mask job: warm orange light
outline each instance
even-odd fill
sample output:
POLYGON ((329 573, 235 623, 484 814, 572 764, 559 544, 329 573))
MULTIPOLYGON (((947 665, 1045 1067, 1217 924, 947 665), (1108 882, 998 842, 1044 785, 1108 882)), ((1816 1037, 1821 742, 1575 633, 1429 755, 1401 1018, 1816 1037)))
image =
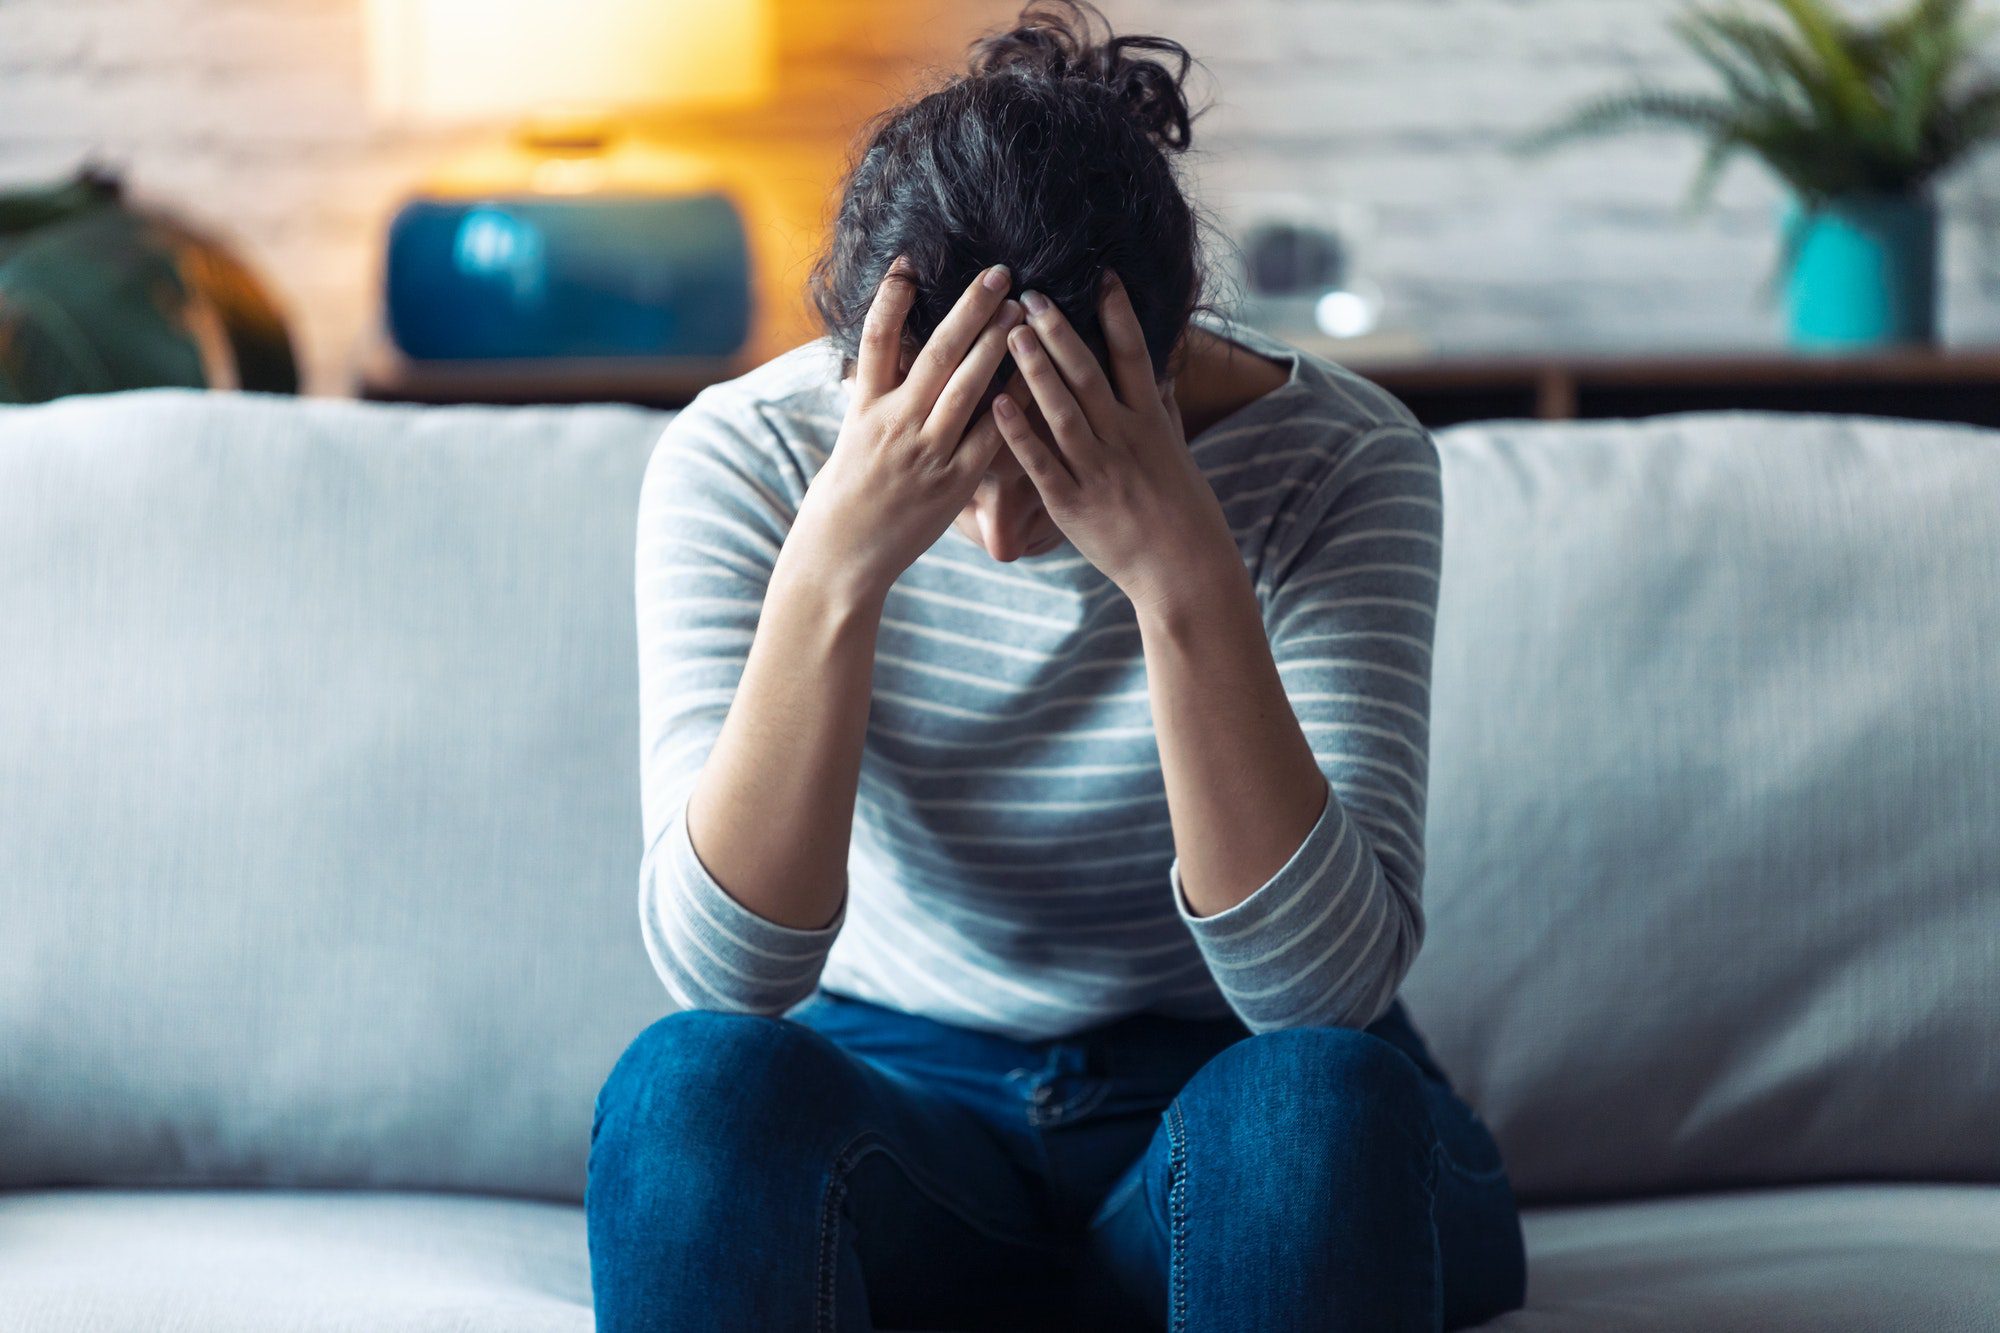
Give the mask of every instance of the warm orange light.
POLYGON ((442 122, 528 117, 565 107, 596 111, 636 107, 740 105, 768 97, 773 81, 769 11, 766 0, 367 0, 373 103, 385 115, 442 122))

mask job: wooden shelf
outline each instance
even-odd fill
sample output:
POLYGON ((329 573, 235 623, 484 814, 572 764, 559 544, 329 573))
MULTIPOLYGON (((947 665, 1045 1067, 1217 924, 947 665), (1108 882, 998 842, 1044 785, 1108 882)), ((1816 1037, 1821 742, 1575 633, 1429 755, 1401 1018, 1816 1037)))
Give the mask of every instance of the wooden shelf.
POLYGON ((1480 419, 1533 418, 1548 420, 1645 416, 1684 411, 1729 409, 1870 414, 2000 426, 2000 346, 1898 350, 1860 354, 1807 354, 1758 349, 1735 354, 1708 352, 1679 355, 1543 355, 1411 358, 1353 362, 1350 367, 1401 398, 1426 424, 1435 427, 1480 419))
POLYGON ((413 362, 401 356, 378 332, 364 343, 359 360, 355 395, 366 400, 430 404, 478 404, 517 405, 610 402, 653 408, 685 407, 703 387, 732 378, 754 367, 757 350, 735 358, 652 362, 635 359, 587 358, 549 358, 526 361, 507 360, 413 362))
MULTIPOLYGON (((1335 343, 1298 340, 1300 346, 1348 366, 1393 393, 1433 429, 1475 420, 1621 418, 1700 410, 1751 410, 1842 413, 1953 421, 2000 428, 2000 346, 1947 347, 1833 355, 1755 349, 1681 354, 1363 355, 1335 343)), ((410 402, 563 403, 607 401, 662 408, 683 407, 704 385, 742 373, 783 349, 766 342, 727 362, 657 366, 585 361, 412 366, 389 353, 378 339, 367 348, 357 389, 364 398, 410 402)))

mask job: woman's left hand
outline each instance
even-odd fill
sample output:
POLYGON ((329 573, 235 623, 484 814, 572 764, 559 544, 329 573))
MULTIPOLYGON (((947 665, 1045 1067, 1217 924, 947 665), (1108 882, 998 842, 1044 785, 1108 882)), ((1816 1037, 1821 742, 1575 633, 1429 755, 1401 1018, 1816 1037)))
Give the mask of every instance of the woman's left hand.
POLYGON ((1009 350, 1056 442, 1053 450, 1032 428, 1021 406, 1003 392, 992 403, 996 425, 1034 484, 1051 517, 1073 545, 1143 610, 1200 587, 1226 561, 1241 571, 1241 558, 1220 503, 1189 452, 1171 381, 1155 382, 1139 321, 1121 282, 1108 272, 1100 299, 1100 317, 1117 387, 1115 392, 1093 354, 1053 303, 1033 292, 1022 294, 1028 320, 1009 336, 1009 350))

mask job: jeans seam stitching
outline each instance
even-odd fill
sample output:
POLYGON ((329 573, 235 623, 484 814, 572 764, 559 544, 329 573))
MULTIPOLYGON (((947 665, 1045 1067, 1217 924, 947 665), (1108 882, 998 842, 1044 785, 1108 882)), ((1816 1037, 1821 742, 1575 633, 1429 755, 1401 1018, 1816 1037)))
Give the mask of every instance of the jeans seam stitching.
POLYGON ((868 1155, 878 1153, 887 1158, 920 1193, 964 1224, 990 1239, 1001 1243, 1052 1253, 1060 1250, 1059 1246, 1012 1230, 975 1209, 945 1189, 927 1174, 909 1163, 875 1130, 867 1130, 848 1142, 836 1160, 837 1170, 849 1171, 868 1155))
POLYGON ((1437 1149, 1438 1154, 1446 1167, 1459 1177, 1470 1182, 1481 1183, 1489 1183, 1504 1176, 1506 1172, 1505 1165, 1476 1170, 1463 1166, 1440 1144, 1437 1149))
POLYGON ((1178 1100, 1168 1106, 1168 1123, 1170 1147, 1168 1200, 1170 1220, 1170 1307, 1169 1316, 1172 1333, 1185 1333, 1187 1326, 1187 1148, 1185 1123, 1178 1100))
POLYGON ((835 1333, 839 1223, 839 1210, 847 1195, 846 1176, 866 1156, 877 1152, 888 1159, 918 1191, 963 1223, 993 1240, 1050 1254, 1058 1253, 1061 1247, 1001 1231, 968 1214, 959 1203, 939 1193, 888 1146, 875 1131, 865 1131, 848 1142, 835 1157, 822 1195, 815 1317, 816 1333, 835 1333))
POLYGON ((1428 1202, 1427 1214, 1429 1218, 1433 1253, 1436 1259, 1432 1274, 1432 1316, 1438 1327, 1442 1327, 1445 1293, 1445 1280, 1443 1266, 1442 1239, 1437 1223, 1439 1184, 1439 1161, 1450 1161, 1442 1140, 1433 1135, 1428 1170, 1424 1184, 1424 1194, 1428 1202))
POLYGON ((847 1172, 853 1164, 852 1150, 861 1140, 853 1140, 837 1154, 829 1170, 822 1196, 814 1324, 819 1333, 834 1333, 838 1251, 839 1209, 845 1198, 847 1172))
MULTIPOLYGON (((1460 1178, 1473 1183, 1490 1183, 1505 1176, 1507 1167, 1504 1160, 1499 1160, 1493 1167, 1475 1168, 1461 1163, 1452 1153, 1441 1134, 1436 1144, 1436 1150, 1444 1165, 1460 1178)), ((1495 1149, 1496 1158, 1498 1154, 1497 1144, 1489 1144, 1495 1149)), ((1487 1136, 1490 1143, 1491 1137, 1488 1131, 1487 1136)))

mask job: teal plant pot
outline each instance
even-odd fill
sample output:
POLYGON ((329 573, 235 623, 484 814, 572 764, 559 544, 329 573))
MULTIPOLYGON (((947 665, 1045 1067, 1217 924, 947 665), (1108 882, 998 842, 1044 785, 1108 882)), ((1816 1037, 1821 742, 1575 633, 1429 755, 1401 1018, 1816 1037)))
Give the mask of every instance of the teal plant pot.
POLYGON ((1782 221, 1790 264, 1786 277, 1789 336, 1794 347, 1832 350, 1935 342, 1937 330, 1938 210, 1929 195, 1845 196, 1818 210, 1805 210, 1796 199, 1787 204, 1782 221))

